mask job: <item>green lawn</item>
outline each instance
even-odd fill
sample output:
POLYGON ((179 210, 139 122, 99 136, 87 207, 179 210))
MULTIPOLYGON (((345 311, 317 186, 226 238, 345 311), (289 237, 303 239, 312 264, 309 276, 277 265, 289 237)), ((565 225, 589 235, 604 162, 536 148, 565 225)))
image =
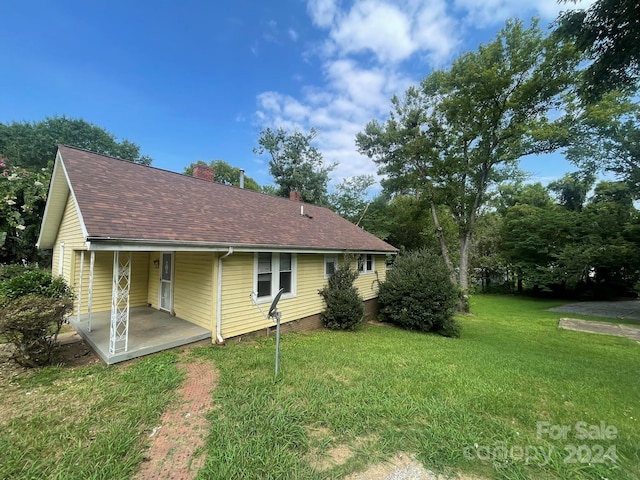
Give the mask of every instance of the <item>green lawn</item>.
POLYGON ((563 314, 544 311, 559 303, 497 296, 474 296, 472 303, 473 315, 460 317, 464 332, 459 340, 368 325, 358 332, 320 332, 313 334, 283 336, 280 377, 274 382, 274 339, 264 339, 256 343, 195 350, 197 355, 211 360, 222 373, 214 397, 216 407, 209 416, 213 426, 208 442, 207 463, 199 478, 338 478, 399 452, 414 454, 429 468, 441 472, 451 469, 492 478, 534 478, 637 479, 640 475, 640 345, 627 339, 559 330, 556 323, 563 314), (352 452, 345 464, 332 466, 327 460, 335 447, 352 452), (579 439, 584 430, 595 436, 607 434, 607 438, 579 439), (569 429, 562 439, 555 435, 560 428, 569 429), (606 456, 618 455, 615 464, 606 456), (601 421, 608 430, 600 432, 601 421))
MULTIPOLYGON (((207 360, 221 372, 211 412, 206 464, 199 479, 316 478, 339 478, 403 451, 416 456, 429 470, 466 472, 487 478, 634 479, 640 478, 640 344, 621 338, 558 330, 557 321, 563 314, 544 311, 557 303, 497 296, 476 296, 472 300, 473 315, 460 317, 464 332, 459 340, 369 325, 356 332, 328 332, 282 336, 281 376, 274 381, 274 338, 241 344, 231 341, 224 347, 199 347, 191 355, 207 360), (579 439, 577 425, 616 427, 616 438, 579 439), (555 426, 571 428, 564 439, 552 439, 547 432, 555 426), (598 457, 615 449, 616 463, 598 457), (541 456, 542 448, 553 451, 548 462, 541 456), (541 422, 541 435, 537 436, 537 422, 541 422), (578 462, 593 456, 591 464, 578 462), (522 455, 530 456, 529 466, 522 455)), ((97 365, 80 369, 51 367, 24 374, 0 385, 2 400, 0 420, 0 479, 127 479, 137 471, 149 440, 148 436, 181 382, 176 353, 163 353, 114 367, 97 365)))
POLYGON ((148 441, 149 430, 156 425, 163 410, 174 395, 182 377, 176 366, 176 354, 163 353, 117 367, 98 365, 80 369, 50 367, 32 371, 0 385, 2 396, 0 411, 0 479, 105 479, 129 479, 139 466, 148 441))

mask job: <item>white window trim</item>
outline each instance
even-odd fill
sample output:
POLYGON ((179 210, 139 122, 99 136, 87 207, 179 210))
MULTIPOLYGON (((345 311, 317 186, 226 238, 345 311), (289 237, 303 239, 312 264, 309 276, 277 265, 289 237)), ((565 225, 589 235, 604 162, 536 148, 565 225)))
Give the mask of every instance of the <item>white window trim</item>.
POLYGON ((58 276, 63 276, 64 268, 63 270, 64 263, 65 245, 62 241, 59 245, 59 251, 58 272, 58 276))
MULTIPOLYGON (((271 289, 271 295, 262 297, 257 297, 258 287, 258 254, 257 251, 254 255, 253 284, 253 291, 256 296, 256 302, 259 304, 266 303, 270 303, 280 289, 279 281, 280 283, 280 252, 260 252, 263 253, 271 253, 271 272, 272 276, 271 289)), ((285 293, 282 294, 281 299, 295 298, 297 295, 297 254, 291 252, 291 292, 285 293)), ((290 252, 281 252, 285 254, 290 252)))
POLYGON ((325 254, 324 256, 323 269, 323 274, 325 279, 331 278, 329 277, 332 276, 327 274, 327 264, 329 261, 333 261, 334 265, 334 271, 338 270, 339 262, 338 254, 325 254))
POLYGON ((356 261, 356 266, 358 273, 364 275, 373 274, 375 271, 375 255, 372 254, 360 254, 356 261), (371 269, 367 271, 367 256, 370 255, 371 257, 371 269), (362 264, 364 269, 360 269, 360 259, 364 260, 362 264))

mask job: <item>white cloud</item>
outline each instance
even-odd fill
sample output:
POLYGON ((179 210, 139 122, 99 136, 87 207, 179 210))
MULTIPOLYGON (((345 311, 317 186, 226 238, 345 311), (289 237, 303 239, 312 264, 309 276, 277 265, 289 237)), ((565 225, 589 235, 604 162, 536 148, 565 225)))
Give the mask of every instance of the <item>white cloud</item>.
POLYGON ((526 20, 532 16, 538 16, 547 21, 551 21, 555 19, 559 12, 570 9, 581 8, 587 8, 596 1, 594 0, 582 0, 577 5, 561 3, 556 0, 521 0, 517 1, 509 0, 485 0, 481 1, 473 0, 455 0, 455 6, 467 12, 466 22, 479 26, 498 25, 504 22, 506 19, 518 17, 526 20))
POLYGON ((381 62, 403 60, 413 53, 415 49, 411 37, 411 22, 407 15, 396 6, 374 0, 365 0, 355 4, 349 12, 329 34, 342 53, 354 53, 368 50, 373 52, 381 62))
MULTIPOLYGON (((447 12, 446 0, 395 2, 388 0, 361 0, 354 3, 350 10, 343 12, 334 12, 330 15, 322 16, 323 20, 314 22, 319 26, 329 29, 329 35, 324 50, 329 56, 335 54, 343 56, 368 52, 373 54, 378 62, 402 62, 417 52, 422 52, 439 61, 449 56, 458 43, 458 38, 455 28, 456 22, 447 12)), ((317 8, 311 8, 318 2, 312 1, 310 5, 310 11, 317 12, 317 8)))
POLYGON ((307 131, 313 126, 318 132, 316 143, 328 165, 334 162, 338 164, 332 175, 336 183, 343 178, 364 173, 375 174, 376 168, 372 161, 357 152, 355 141, 356 134, 364 129, 366 123, 388 111, 391 96, 405 90, 414 80, 384 67, 363 68, 354 61, 342 59, 325 62, 324 75, 326 83, 324 88, 312 87, 305 89, 301 99, 275 92, 264 92, 257 97, 258 107, 256 119, 260 126, 280 127, 291 130, 307 131))
MULTIPOLYGON (((302 92, 296 97, 273 91, 261 93, 257 98, 258 107, 255 118, 260 127, 280 127, 291 130, 307 131, 314 126, 318 132, 316 143, 327 163, 337 162, 338 166, 332 174, 335 184, 346 177, 364 173, 375 174, 377 169, 371 160, 357 152, 355 137, 373 119, 385 120, 391 107, 390 98, 396 94, 401 95, 410 85, 414 85, 433 68, 442 68, 450 61, 464 40, 474 35, 481 26, 499 26, 508 18, 518 16, 525 19, 536 14, 544 20, 552 20, 566 5, 558 5, 556 0, 381 0, 356 0, 340 4, 337 0, 308 0, 307 9, 313 25, 326 34, 320 46, 311 47, 307 53, 314 61, 321 60, 322 77, 312 85, 302 85, 302 92)), ((289 29, 289 35, 294 41, 298 39, 298 34, 289 29)), ((594 0, 579 3, 580 8, 594 0)), ((474 49, 472 44, 464 47, 474 49)))
POLYGON ((298 34, 293 28, 289 28, 288 31, 289 37, 290 37, 292 41, 296 42, 298 38, 298 34))
POLYGON ((338 10, 337 5, 335 0, 309 0, 308 5, 308 10, 314 24, 320 27, 329 27, 333 22, 338 10))

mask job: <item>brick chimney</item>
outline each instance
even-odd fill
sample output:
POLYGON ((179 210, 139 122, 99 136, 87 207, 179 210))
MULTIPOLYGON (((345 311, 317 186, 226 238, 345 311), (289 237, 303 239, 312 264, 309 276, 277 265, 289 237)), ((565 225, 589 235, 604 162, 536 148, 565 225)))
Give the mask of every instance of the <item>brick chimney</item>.
POLYGON ((289 199, 292 201, 301 202, 302 200, 301 193, 297 191, 290 191, 289 195, 289 199))
POLYGON ((215 175, 214 169, 209 166, 198 163, 193 166, 193 177, 201 179, 212 182, 214 181, 215 175))

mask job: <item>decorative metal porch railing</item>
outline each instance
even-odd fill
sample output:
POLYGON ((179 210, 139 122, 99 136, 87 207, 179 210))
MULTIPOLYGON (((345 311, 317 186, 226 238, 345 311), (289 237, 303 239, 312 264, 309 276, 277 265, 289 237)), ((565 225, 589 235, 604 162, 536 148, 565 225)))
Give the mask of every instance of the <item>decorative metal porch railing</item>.
POLYGON ((110 336, 109 353, 113 355, 118 352, 127 351, 128 347, 129 317, 129 298, 131 266, 131 253, 115 251, 114 258, 112 296, 111 315, 110 336))

